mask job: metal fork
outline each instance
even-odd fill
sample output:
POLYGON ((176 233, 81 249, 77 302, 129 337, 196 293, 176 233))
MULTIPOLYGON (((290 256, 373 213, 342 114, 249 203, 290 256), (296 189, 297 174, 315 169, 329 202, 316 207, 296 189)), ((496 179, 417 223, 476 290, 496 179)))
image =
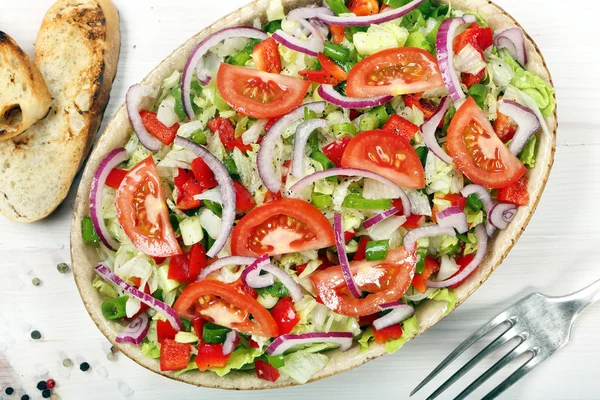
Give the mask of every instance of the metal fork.
POLYGON ((562 347, 569 341, 572 327, 577 316, 586 308, 600 299, 600 280, 579 291, 563 297, 551 297, 538 293, 531 294, 523 298, 491 320, 474 333, 462 343, 435 368, 409 395, 412 396, 429 382, 472 345, 499 325, 507 325, 501 335, 497 337, 440 386, 427 400, 433 400, 469 371, 483 359, 509 341, 517 341, 504 356, 459 394, 455 399, 464 399, 497 372, 519 356, 529 352, 529 357, 526 362, 482 399, 487 400, 494 399, 562 347))

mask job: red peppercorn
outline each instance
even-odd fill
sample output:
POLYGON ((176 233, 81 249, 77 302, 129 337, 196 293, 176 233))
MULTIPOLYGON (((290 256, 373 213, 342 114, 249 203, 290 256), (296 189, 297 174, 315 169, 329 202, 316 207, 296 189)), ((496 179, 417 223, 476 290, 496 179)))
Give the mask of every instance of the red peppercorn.
POLYGON ((55 380, 51 379, 49 379, 46 381, 46 385, 48 389, 53 389, 56 385, 56 384, 55 380))

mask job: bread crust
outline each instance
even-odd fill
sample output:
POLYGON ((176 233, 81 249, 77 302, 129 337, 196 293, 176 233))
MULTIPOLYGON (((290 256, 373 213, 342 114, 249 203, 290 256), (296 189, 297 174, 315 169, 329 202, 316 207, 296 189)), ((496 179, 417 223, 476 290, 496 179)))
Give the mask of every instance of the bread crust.
POLYGON ((44 17, 37 39, 34 60, 54 100, 48 115, 19 136, 0 143, 0 212, 13 221, 30 222, 42 219, 55 210, 66 197, 73 180, 88 153, 100 125, 116 72, 120 47, 119 15, 111 0, 57 0, 44 17))
POLYGON ((46 116, 52 103, 52 97, 44 80, 38 69, 29 57, 9 35, 0 30, 0 141, 9 139, 18 135, 35 123, 46 116))

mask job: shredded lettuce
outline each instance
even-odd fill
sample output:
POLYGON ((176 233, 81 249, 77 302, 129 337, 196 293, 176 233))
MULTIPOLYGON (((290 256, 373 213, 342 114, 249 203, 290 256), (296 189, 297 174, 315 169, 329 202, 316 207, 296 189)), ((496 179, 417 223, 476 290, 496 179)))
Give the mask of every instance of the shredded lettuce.
POLYGON ((398 230, 406 221, 406 216, 397 216, 397 215, 388 218, 372 226, 367 229, 368 235, 374 240, 388 240, 394 232, 398 230))
POLYGON ((254 362, 254 360, 262 354, 262 350, 254 348, 246 348, 241 346, 233 351, 225 367, 219 368, 210 368, 209 370, 213 371, 218 375, 222 377, 228 373, 233 369, 239 369, 245 365, 254 362))
POLYGON ((470 44, 467 44, 454 58, 454 65, 456 70, 463 73, 478 74, 482 69, 486 68, 486 63, 482 58, 480 53, 470 44))
POLYGON ((470 207, 465 207, 465 211, 467 219, 467 221, 470 227, 473 227, 481 223, 483 223, 484 217, 483 211, 482 210, 476 211, 478 212, 473 211, 470 207))
POLYGON ((279 20, 284 19, 285 15, 284 9, 281 0, 270 0, 266 12, 268 21, 279 20))
POLYGON ((186 368, 179 370, 178 370, 174 372, 174 376, 177 377, 183 374, 183 373, 195 370, 199 369, 198 368, 195 362, 193 360, 189 362, 186 368))
POLYGON ((174 339, 176 342, 183 343, 194 343, 199 341, 199 339, 197 335, 191 332, 180 331, 179 333, 178 331, 174 339))
POLYGON ((437 237, 431 237, 430 240, 428 252, 438 257, 447 254, 451 253, 455 250, 457 245, 458 245, 459 239, 451 236, 446 235, 442 235, 437 237))
POLYGON ((285 357, 285 365, 279 369, 279 371, 301 384, 306 383, 314 374, 323 369, 330 359, 322 354, 303 351, 298 351, 285 357))
POLYGON ((318 303, 315 299, 310 296, 305 296, 303 299, 295 304, 296 311, 300 319, 299 323, 294 328, 293 333, 326 332, 352 332, 354 336, 360 334, 360 328, 357 319, 352 317, 340 315, 335 313, 322 304, 318 303))
POLYGON ((363 333, 359 339, 358 342, 360 346, 360 351, 363 352, 369 349, 369 342, 374 338, 374 334, 373 329, 370 325, 363 333))
POLYGON ((445 314, 447 315, 454 309, 455 305, 458 300, 458 296, 454 290, 446 288, 442 289, 439 289, 429 294, 428 293, 428 298, 435 301, 446 302, 446 307, 445 314))
POLYGON ((541 77, 532 72, 525 70, 510 54, 506 49, 501 49, 497 52, 512 69, 515 75, 515 77, 511 80, 511 84, 525 93, 535 100, 544 117, 551 117, 554 111, 555 103, 553 95, 555 89, 551 89, 541 77))
POLYGON ((108 283, 102 280, 100 277, 96 276, 94 279, 92 286, 97 289, 101 293, 106 296, 110 298, 114 298, 118 297, 118 294, 114 288, 108 283))
POLYGON ((425 168, 425 174, 426 192, 429 194, 440 192, 445 194, 452 193, 458 193, 464 186, 463 175, 455 168, 454 164, 448 165, 441 160, 430 151, 427 156, 425 168))
POLYGON ((399 339, 388 341, 384 346, 387 353, 390 354, 394 353, 400 349, 405 343, 414 337, 419 333, 418 327, 418 323, 416 315, 413 315, 412 317, 403 321, 402 324, 403 334, 399 339))
POLYGON ((514 72, 507 62, 493 54, 488 55, 488 72, 493 83, 501 89, 505 89, 510 83, 515 76, 514 72))
POLYGON ((146 342, 144 342, 141 349, 142 353, 145 357, 154 358, 152 359, 160 358, 160 350, 154 342, 150 341, 146 342))
POLYGON ((358 32, 354 34, 352 39, 357 51, 359 55, 371 55, 385 49, 400 47, 404 46, 407 41, 409 34, 407 29, 391 22, 380 25, 371 24, 366 32, 358 32))
POLYGON ((477 236, 476 236, 474 232, 468 232, 467 237, 469 241, 470 242, 465 244, 464 255, 472 254, 476 252, 478 248, 477 236))
POLYGON ((532 136, 527 142, 523 149, 519 155, 519 158, 526 167, 531 169, 535 167, 536 159, 536 136, 532 136))

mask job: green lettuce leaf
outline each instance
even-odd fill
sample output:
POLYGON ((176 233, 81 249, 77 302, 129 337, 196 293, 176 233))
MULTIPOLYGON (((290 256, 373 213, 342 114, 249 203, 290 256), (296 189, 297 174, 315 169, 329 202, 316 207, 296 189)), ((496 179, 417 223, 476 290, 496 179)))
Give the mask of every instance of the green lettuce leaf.
POLYGON ((174 376, 177 377, 186 372, 194 370, 195 370, 199 369, 193 359, 192 361, 189 362, 186 368, 179 370, 178 370, 174 372, 174 376))
POLYGON ((285 357, 285 365, 279 369, 279 371, 301 384, 306 383, 314 374, 322 369, 328 363, 329 359, 327 356, 319 353, 314 353, 303 351, 298 351, 285 357))
POLYGON ((534 99, 542 113, 545 117, 549 117, 554 113, 555 101, 553 95, 555 90, 550 88, 542 78, 535 74, 529 71, 527 71, 515 60, 506 49, 500 49, 499 54, 503 59, 512 69, 515 75, 511 82, 512 85, 521 90, 534 99))
POLYGON ((230 372, 233 369, 239 369, 243 366, 247 364, 251 363, 258 357, 262 354, 262 349, 250 348, 238 347, 231 355, 225 367, 219 368, 210 368, 210 370, 215 372, 218 376, 223 376, 230 372))
POLYGON ((358 342, 361 348, 360 351, 361 352, 367 351, 369 347, 369 343, 374 337, 373 327, 368 327, 363 333, 358 342))
POLYGON ((403 332, 402 336, 398 339, 389 341, 384 345, 387 353, 391 354, 397 351, 408 341, 414 337, 418 334, 418 323, 416 315, 413 315, 412 317, 402 322, 402 326, 403 332))
POLYGON ((150 341, 142 344, 142 354, 146 357, 153 358, 155 359, 160 357, 160 350, 157 346, 156 343, 150 341))
POLYGON ((536 157, 536 136, 532 136, 525 145, 525 146, 519 155, 519 158, 526 167, 531 169, 535 167, 536 157))
POLYGON ((455 305, 458 300, 458 296, 456 294, 454 290, 446 288, 440 289, 433 292, 428 295, 428 298, 433 300, 447 303, 445 314, 447 315, 454 309, 455 305))

